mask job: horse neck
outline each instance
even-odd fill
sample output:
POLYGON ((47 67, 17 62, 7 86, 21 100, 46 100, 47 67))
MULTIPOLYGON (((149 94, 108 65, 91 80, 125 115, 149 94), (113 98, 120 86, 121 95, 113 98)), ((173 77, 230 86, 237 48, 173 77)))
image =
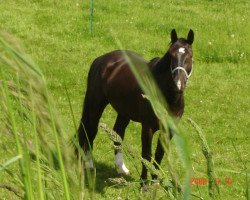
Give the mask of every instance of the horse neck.
POLYGON ((152 63, 155 66, 152 66, 152 71, 153 75, 165 98, 169 106, 170 111, 175 115, 180 116, 178 115, 182 115, 184 108, 184 98, 183 93, 177 93, 175 89, 175 84, 172 77, 171 67, 170 66, 171 62, 169 53, 168 52, 161 58, 159 58, 156 62, 152 63))

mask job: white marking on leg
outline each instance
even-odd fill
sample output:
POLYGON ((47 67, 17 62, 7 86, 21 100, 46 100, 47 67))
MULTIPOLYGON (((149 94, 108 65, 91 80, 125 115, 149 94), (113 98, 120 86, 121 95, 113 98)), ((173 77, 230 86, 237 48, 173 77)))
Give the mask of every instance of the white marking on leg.
POLYGON ((181 89, 181 81, 179 79, 177 82, 177 87, 180 91, 181 89))
POLYGON ((129 174, 129 171, 125 165, 123 161, 123 154, 121 152, 117 152, 119 153, 115 154, 115 162, 117 169, 118 173, 121 174, 127 174, 125 175, 129 174))
POLYGON ((87 160, 87 162, 85 162, 85 167, 89 169, 90 169, 94 168, 93 163, 90 152, 88 150, 86 154, 87 160))
POLYGON ((179 53, 183 53, 184 55, 185 51, 185 49, 186 48, 183 47, 179 48, 179 51, 178 49, 179 53))

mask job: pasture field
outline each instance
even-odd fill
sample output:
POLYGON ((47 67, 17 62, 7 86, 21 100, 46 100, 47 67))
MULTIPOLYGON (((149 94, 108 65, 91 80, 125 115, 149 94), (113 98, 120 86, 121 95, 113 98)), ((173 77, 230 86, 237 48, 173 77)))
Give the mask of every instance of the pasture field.
MULTIPOLYGON (((249 7, 250 3, 246 0, 223 0, 219 1, 209 0, 178 0, 174 1, 166 0, 109 0, 105 1, 95 0, 93 12, 93 30, 90 34, 90 1, 72 0, 0 0, 0 30, 12 34, 19 42, 25 51, 40 68, 44 75, 49 92, 53 98, 56 120, 59 120, 65 133, 65 146, 75 133, 72 111, 78 126, 81 115, 83 100, 86 88, 87 75, 90 65, 94 58, 109 51, 117 49, 116 38, 120 41, 124 49, 132 50, 142 55, 147 59, 163 55, 168 48, 170 40, 170 31, 175 28, 179 37, 186 37, 190 28, 194 29, 195 37, 193 46, 194 62, 193 73, 185 93, 185 113, 179 125, 188 143, 192 168, 192 178, 207 178, 207 169, 206 160, 202 154, 200 138, 188 120, 190 118, 196 122, 203 131, 209 146, 213 153, 214 167, 220 192, 214 199, 250 199, 249 166, 250 98, 249 39, 250 41, 249 7), (70 107, 68 97, 71 103, 70 107)), ((68 182, 71 199, 77 199, 84 193, 86 199, 166 199, 166 192, 161 189, 156 193, 141 194, 139 181, 141 166, 140 160, 125 156, 126 165, 132 173, 122 180, 115 171, 112 141, 103 130, 100 128, 94 144, 94 154, 96 169, 96 182, 93 194, 88 187, 83 184, 83 192, 80 196, 80 189, 74 186, 76 179, 68 182)), ((21 193, 24 186, 20 181, 20 170, 18 162, 13 162, 4 170, 0 169, 0 199, 20 199, 14 193, 2 186, 11 186, 21 193)), ((50 179, 43 183, 45 199, 66 199, 63 187, 63 179, 57 170, 47 169, 49 174, 57 180, 56 184, 49 183, 50 179)), ((15 146, 15 139, 5 132, 6 128, 0 127, 0 165, 19 154, 15 146)), ((125 143, 131 145, 136 153, 141 154, 140 124, 131 122, 126 130, 125 143)), ((171 142, 170 147, 173 151, 171 157, 173 163, 181 178, 184 170, 175 147, 175 143, 171 142)), ((111 128, 117 115, 109 105, 102 116, 101 121, 111 128)), ((209 199, 207 184, 203 185, 191 186, 192 193, 204 199, 209 199)), ((34 199, 38 199, 38 181, 36 169, 31 171, 34 199)), ((166 155, 161 166, 165 173, 169 172, 166 155)), ((74 168, 70 171, 71 162, 65 165, 70 174, 74 173, 74 168)), ((28 136, 32 142, 34 137, 26 126, 28 136)), ((50 143, 55 143, 55 137, 47 137, 50 143)), ((191 195, 189 199, 199 199, 191 195)), ((155 145, 158 133, 153 140, 155 145)), ((3 120, 2 110, 0 116, 3 120)))

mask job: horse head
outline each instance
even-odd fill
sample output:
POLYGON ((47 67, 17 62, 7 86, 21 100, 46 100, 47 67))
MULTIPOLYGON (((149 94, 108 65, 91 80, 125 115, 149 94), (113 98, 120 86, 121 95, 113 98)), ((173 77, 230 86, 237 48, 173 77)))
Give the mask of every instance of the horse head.
POLYGON ((190 29, 189 33, 188 34, 187 39, 182 38, 178 38, 175 30, 174 28, 171 32, 171 44, 168 53, 170 57, 170 66, 173 80, 175 84, 177 92, 182 93, 184 90, 186 86, 188 80, 192 73, 192 65, 193 61, 192 56, 193 56, 192 49, 192 45, 194 38, 194 32, 190 29))

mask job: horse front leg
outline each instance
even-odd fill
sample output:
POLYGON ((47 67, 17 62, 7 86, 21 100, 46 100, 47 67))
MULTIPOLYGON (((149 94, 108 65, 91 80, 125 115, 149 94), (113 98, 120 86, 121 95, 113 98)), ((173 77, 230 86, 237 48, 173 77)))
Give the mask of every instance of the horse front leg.
MULTIPOLYGON (((164 151, 161 141, 160 137, 159 136, 156 149, 155 154, 155 160, 154 165, 157 170, 159 170, 159 165, 160 165, 163 158, 165 152, 164 151)), ((169 141, 168 141, 169 143, 172 138, 174 134, 174 131, 173 130, 169 128, 169 141)), ((157 175, 156 174, 152 174, 152 179, 156 180, 157 179, 157 175)))
MULTIPOLYGON (((161 143, 160 138, 158 140, 156 149, 155 154, 155 160, 154 165, 157 170, 159 169, 159 166, 163 158, 164 154, 164 150, 161 143)), ((152 179, 156 180, 157 179, 157 175, 156 174, 152 174, 152 179)))
MULTIPOLYGON (((152 142, 153 132, 152 128, 146 125, 142 124, 142 132, 141 136, 142 146, 142 158, 145 159, 150 162, 151 160, 151 152, 152 142)), ((147 170, 146 166, 142 163, 142 167, 141 176, 142 183, 141 186, 146 189, 145 181, 147 180, 147 170)))

